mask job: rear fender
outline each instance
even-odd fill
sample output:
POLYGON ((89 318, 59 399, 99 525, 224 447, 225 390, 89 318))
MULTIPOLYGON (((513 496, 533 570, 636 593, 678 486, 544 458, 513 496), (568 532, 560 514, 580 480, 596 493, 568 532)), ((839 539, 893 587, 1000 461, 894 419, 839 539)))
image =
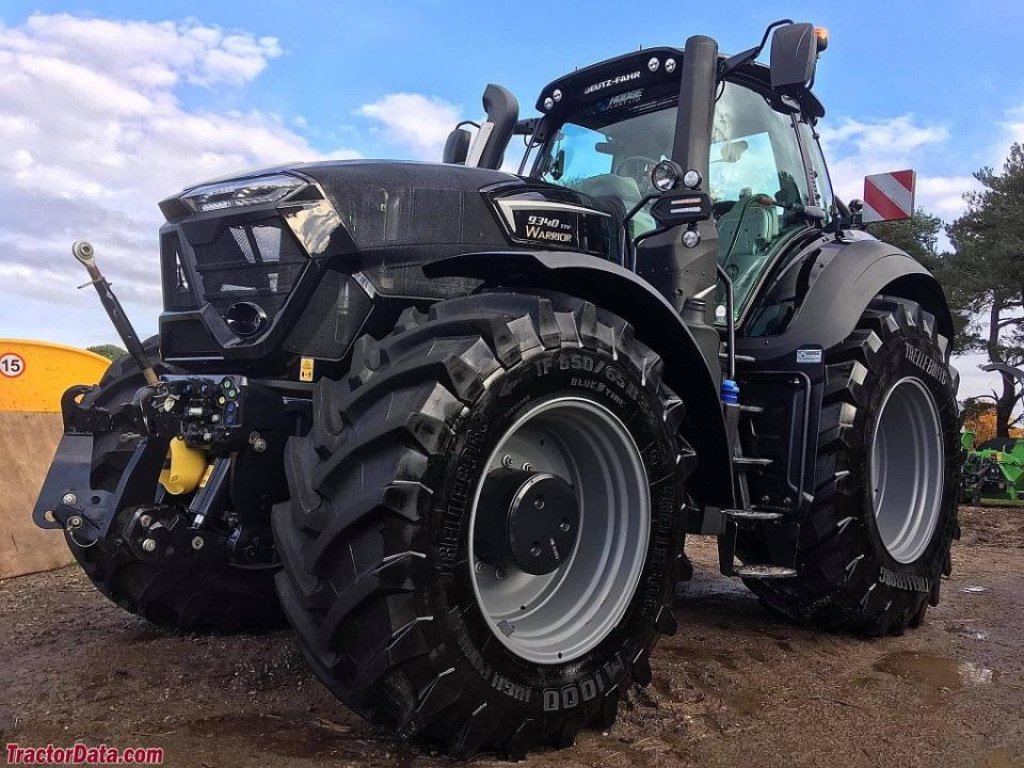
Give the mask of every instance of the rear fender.
POLYGON ((935 317, 938 331, 950 342, 953 337, 953 322, 943 291, 937 280, 919 263, 907 254, 866 234, 850 233, 850 240, 822 240, 807 248, 762 288, 755 300, 737 342, 738 351, 761 360, 795 360, 796 350, 802 347, 819 346, 826 350, 843 341, 856 327, 867 305, 876 295, 886 294, 914 300, 935 317), (798 305, 783 329, 772 327, 768 336, 765 327, 758 328, 758 320, 774 309, 794 304, 798 305))
POLYGON ((686 408, 686 437, 697 453, 699 470, 691 476, 689 491, 702 503, 725 507, 733 504, 731 461, 719 393, 719 362, 706 360, 691 332, 675 309, 648 283, 619 265, 582 254, 548 251, 512 251, 472 253, 433 261, 422 268, 428 277, 469 277, 483 280, 485 286, 558 291, 589 301, 625 319, 633 326, 636 338, 658 353, 665 364, 665 383, 684 400, 686 408))

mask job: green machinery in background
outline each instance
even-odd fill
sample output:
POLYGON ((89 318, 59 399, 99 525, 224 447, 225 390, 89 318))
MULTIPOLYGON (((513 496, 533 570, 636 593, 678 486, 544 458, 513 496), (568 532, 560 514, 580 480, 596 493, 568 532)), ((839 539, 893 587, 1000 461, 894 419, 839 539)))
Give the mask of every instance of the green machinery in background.
MULTIPOLYGON (((961 488, 961 501, 968 503, 1011 503, 1024 502, 1024 439, 1008 438, 993 438, 975 447, 975 432, 965 430, 961 435, 962 444, 967 453, 963 468, 963 480, 961 488)), ((983 370, 1004 372, 1024 384, 1024 371, 1002 364, 986 365, 983 370)))
POLYGON ((998 438, 984 442, 976 451, 974 447, 975 433, 966 430, 961 436, 963 446, 967 451, 967 457, 964 464, 961 500, 966 503, 1014 503, 1024 500, 1024 439, 998 438))

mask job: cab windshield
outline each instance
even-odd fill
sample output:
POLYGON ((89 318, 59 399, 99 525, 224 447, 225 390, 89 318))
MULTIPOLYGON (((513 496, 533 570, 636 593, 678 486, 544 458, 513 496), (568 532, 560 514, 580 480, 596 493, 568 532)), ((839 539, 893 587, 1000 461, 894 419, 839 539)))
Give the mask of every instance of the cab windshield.
MULTIPOLYGON (((719 232, 719 262, 733 281, 736 313, 740 314, 773 255, 791 235, 807 226, 800 209, 801 205, 818 204, 810 199, 797 133, 798 123, 789 115, 775 111, 763 96, 749 88, 733 83, 724 83, 717 98, 713 123, 708 184, 719 232)), ((667 96, 641 104, 639 89, 636 104, 610 108, 606 104, 630 95, 625 93, 597 104, 593 111, 566 121, 540 152, 533 174, 546 181, 571 188, 595 198, 599 202, 629 211, 650 191, 650 171, 657 162, 671 156, 678 107, 667 96)), ((632 219, 629 233, 632 239, 656 226, 646 208, 632 219)))
MULTIPOLYGON (((621 206, 622 214, 632 209, 651 191, 650 172, 657 162, 670 156, 674 135, 677 106, 655 105, 655 109, 639 114, 610 110, 584 116, 563 124, 552 141, 548 142, 538 158, 535 174, 546 181, 571 188, 615 207, 621 206)), ((632 238, 655 227, 654 219, 645 211, 640 211, 631 222, 632 238)))

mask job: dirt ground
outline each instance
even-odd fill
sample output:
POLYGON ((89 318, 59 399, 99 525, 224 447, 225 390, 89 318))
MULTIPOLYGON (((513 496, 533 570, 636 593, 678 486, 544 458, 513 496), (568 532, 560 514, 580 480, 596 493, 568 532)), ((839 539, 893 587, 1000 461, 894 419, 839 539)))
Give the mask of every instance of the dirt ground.
MULTIPOLYGON (((562 768, 636 766, 922 766, 1006 768, 1024 763, 1024 509, 961 509, 965 537, 953 548, 954 573, 923 627, 900 638, 868 640, 810 632, 768 612, 739 583, 717 576, 713 541, 695 538, 688 545, 697 570, 694 580, 680 589, 675 611, 681 628, 675 637, 663 639, 653 657, 654 684, 628 698, 612 730, 583 732, 572 749, 533 753, 524 765, 562 768)), ((164 747, 166 765, 217 768, 236 766, 443 766, 451 763, 422 743, 402 744, 369 727, 331 698, 307 670, 286 632, 257 637, 230 638, 171 635, 108 604, 75 567, 0 582, 0 741, 30 746, 75 743, 164 747)), ((479 765, 506 764, 491 755, 472 761, 479 765)))

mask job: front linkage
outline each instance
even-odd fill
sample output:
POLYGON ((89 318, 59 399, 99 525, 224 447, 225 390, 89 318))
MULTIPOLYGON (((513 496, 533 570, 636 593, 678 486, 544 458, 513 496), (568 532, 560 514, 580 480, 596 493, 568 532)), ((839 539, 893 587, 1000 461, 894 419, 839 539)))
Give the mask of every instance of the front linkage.
POLYGON ((288 407, 283 398, 238 376, 161 376, 155 385, 140 387, 131 403, 115 412, 97 405, 78 402, 97 388, 79 385, 66 391, 61 402, 65 431, 33 514, 36 524, 44 528, 63 528, 80 547, 127 545, 139 560, 152 561, 173 557, 219 557, 226 549, 229 561, 242 566, 273 563, 276 554, 265 531, 250 532, 238 519, 226 534, 204 525, 212 510, 220 508, 228 487, 232 453, 248 448, 259 454, 268 448, 267 433, 281 433, 288 407), (108 491, 90 487, 94 439, 105 433, 118 434, 121 442, 134 443, 116 490, 108 491), (173 497, 162 483, 154 496, 154 479, 163 472, 175 474, 172 440, 182 440, 187 451, 201 451, 200 476, 185 482, 178 495, 173 497), (132 509, 127 521, 116 525, 119 510, 132 509), (252 428, 259 421, 261 431, 252 428))
POLYGON ((227 512, 227 525, 207 525, 212 512, 225 509, 232 470, 232 457, 244 450, 263 455, 272 441, 277 446, 283 444, 288 420, 294 411, 308 407, 303 402, 284 397, 241 376, 157 375, 113 292, 96 265, 92 246, 79 240, 73 247, 75 258, 84 264, 111 320, 148 383, 136 390, 130 401, 108 409, 89 398, 100 386, 73 386, 63 394, 61 405, 65 430, 32 515, 40 528, 63 528, 78 547, 127 548, 141 561, 150 562, 182 557, 213 558, 244 567, 275 564, 276 554, 266 525, 248 524, 235 512, 227 512), (127 457, 116 487, 111 490, 92 487, 95 440, 113 434, 127 457), (188 465, 183 481, 179 465, 188 465))

